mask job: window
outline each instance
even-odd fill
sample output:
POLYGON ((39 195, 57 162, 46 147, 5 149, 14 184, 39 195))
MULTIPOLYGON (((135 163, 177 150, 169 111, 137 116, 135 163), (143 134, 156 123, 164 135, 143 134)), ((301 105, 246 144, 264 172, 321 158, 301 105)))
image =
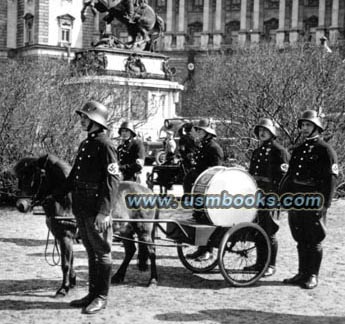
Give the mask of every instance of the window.
POLYGON ((73 22, 75 19, 74 17, 68 14, 60 16, 57 17, 59 25, 59 44, 60 46, 71 45, 72 40, 72 36, 73 22))
POLYGON ((275 9, 279 8, 279 0, 266 0, 265 3, 265 8, 268 9, 275 9))
POLYGON ((203 0, 193 0, 193 10, 202 10, 203 8, 203 0))
POLYGON ((165 12, 166 10, 166 0, 157 0, 157 7, 156 5, 157 9, 156 7, 157 12, 165 12))
POLYGON ((241 0, 231 0, 231 10, 240 10, 241 6, 241 0))
POLYGON ((31 13, 27 13, 24 17, 25 22, 24 26, 25 24, 24 31, 25 29, 24 37, 24 41, 25 45, 28 45, 33 43, 33 23, 34 17, 31 13))

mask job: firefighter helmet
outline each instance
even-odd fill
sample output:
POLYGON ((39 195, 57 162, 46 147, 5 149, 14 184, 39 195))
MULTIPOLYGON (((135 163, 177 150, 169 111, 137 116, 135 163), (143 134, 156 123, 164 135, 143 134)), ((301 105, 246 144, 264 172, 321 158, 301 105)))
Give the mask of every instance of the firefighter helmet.
POLYGON ((194 127, 195 129, 199 129, 198 128, 203 130, 207 133, 214 136, 217 136, 215 130, 211 127, 210 126, 210 121, 207 119, 202 119, 197 123, 199 124, 194 127))
POLYGON ((268 118, 262 118, 255 127, 254 130, 255 135, 258 137, 259 135, 259 127, 260 127, 267 129, 275 138, 277 135, 277 130, 272 120, 268 118))
POLYGON ((87 116, 89 119, 107 129, 108 129, 107 124, 108 111, 107 107, 100 103, 95 101, 89 101, 83 106, 81 110, 76 110, 76 113, 80 115, 82 114, 87 116))
POLYGON ((317 127, 318 127, 321 132, 324 131, 324 127, 323 127, 321 119, 316 110, 307 110, 305 111, 304 111, 301 117, 298 121, 298 128, 302 128, 301 127, 303 121, 308 121, 312 123, 317 127))
POLYGON ((125 129, 130 130, 134 137, 135 136, 137 135, 134 129, 134 127, 132 123, 128 121, 124 121, 120 126, 120 127, 118 132, 120 136, 121 134, 121 130, 123 129, 125 129))

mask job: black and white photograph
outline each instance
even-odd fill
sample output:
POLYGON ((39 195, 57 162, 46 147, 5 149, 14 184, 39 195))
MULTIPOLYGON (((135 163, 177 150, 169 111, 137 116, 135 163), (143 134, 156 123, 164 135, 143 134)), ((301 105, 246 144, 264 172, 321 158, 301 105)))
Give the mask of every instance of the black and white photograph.
POLYGON ((345 324, 345 319, 345 235, 345 152, 345 0, 0 0, 0 324, 59 324, 64 323, 187 324, 345 324))

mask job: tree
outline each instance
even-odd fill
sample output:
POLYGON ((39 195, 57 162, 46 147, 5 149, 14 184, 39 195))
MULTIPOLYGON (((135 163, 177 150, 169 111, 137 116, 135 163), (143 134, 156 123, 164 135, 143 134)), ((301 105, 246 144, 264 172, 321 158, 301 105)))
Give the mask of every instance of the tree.
MULTIPOLYGON (((298 142, 299 134, 297 127, 297 120, 306 109, 314 109, 327 116, 325 123, 326 127, 325 136, 326 140, 331 142, 337 151, 340 161, 344 160, 344 154, 341 146, 345 136, 343 131, 345 126, 344 112, 345 94, 345 65, 338 50, 334 50, 331 54, 325 53, 322 47, 300 44, 280 50, 274 45, 261 44, 236 50, 231 55, 217 54, 209 55, 197 68, 193 87, 188 88, 184 96, 185 115, 192 116, 198 115, 214 117, 220 120, 232 120, 226 124, 228 128, 225 135, 234 138, 231 147, 225 147, 229 154, 243 164, 247 163, 257 142, 252 129, 261 117, 270 117, 280 126, 280 139, 286 147, 292 148, 298 142)), ((341 161, 341 169, 345 166, 341 161)))

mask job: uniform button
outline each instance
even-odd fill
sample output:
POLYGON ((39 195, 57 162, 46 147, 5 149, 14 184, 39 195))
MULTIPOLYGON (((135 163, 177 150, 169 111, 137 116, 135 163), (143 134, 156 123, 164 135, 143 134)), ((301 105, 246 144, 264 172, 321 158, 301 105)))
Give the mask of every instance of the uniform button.
POLYGON ((260 156, 262 156, 262 153, 260 153, 260 156))
POLYGON ((307 151, 303 151, 304 155, 306 152, 307 151))
POLYGON ((297 171, 296 173, 297 177, 299 174, 297 171))
POLYGON ((307 146, 308 146, 308 143, 304 144, 307 146))
POLYGON ((88 140, 86 140, 85 142, 87 145, 88 141, 88 140))
POLYGON ((80 169, 80 166, 78 166, 77 169, 80 169))
POLYGON ((300 165, 297 167, 301 168, 303 166, 300 165))
POLYGON ((82 148, 82 151, 85 151, 85 148, 82 148))
POLYGON ((257 170, 259 167, 260 166, 256 166, 257 170))
POLYGON ((82 160, 82 157, 79 157, 79 160, 82 160))
POLYGON ((92 156, 88 155, 88 159, 89 158, 92 156))
POLYGON ((257 162, 260 162, 260 159, 258 159, 257 162))
POLYGON ((302 156, 300 160, 303 160, 303 158, 302 156))
POLYGON ((77 179, 79 179, 79 176, 74 177, 77 179))

